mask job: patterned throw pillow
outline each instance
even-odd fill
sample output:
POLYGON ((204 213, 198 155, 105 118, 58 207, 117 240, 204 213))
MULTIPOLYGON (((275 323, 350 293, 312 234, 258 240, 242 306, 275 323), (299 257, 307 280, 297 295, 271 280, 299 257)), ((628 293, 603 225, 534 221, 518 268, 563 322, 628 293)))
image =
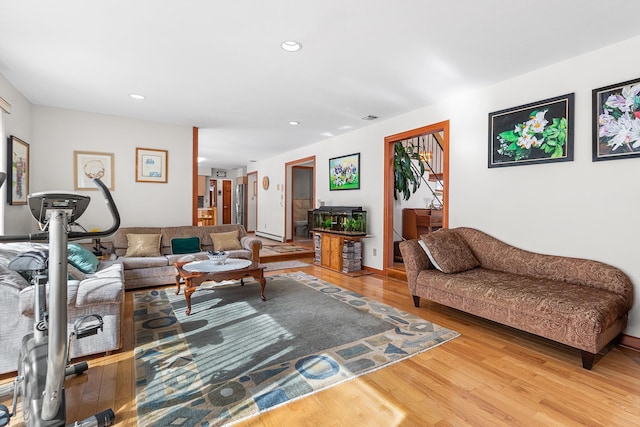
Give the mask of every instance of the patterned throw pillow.
POLYGON ((238 238, 238 230, 234 231, 221 233, 210 233, 211 238, 213 243, 214 251, 237 250, 242 248, 238 238))
POLYGON ((160 249, 160 234, 127 234, 128 245, 125 257, 154 257, 161 256, 160 249))
POLYGON ((480 264, 473 254, 463 238, 453 231, 446 229, 441 229, 434 233, 422 235, 421 238, 427 248, 426 252, 432 263, 436 268, 444 273, 457 273, 469 270, 479 266, 480 264))

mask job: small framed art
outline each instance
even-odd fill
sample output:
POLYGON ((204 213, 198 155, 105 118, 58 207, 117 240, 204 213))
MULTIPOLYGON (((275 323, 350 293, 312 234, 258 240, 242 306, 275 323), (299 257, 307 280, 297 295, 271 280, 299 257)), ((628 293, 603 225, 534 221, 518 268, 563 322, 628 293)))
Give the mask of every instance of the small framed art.
POLYGON ((330 179, 329 186, 330 191, 339 190, 345 190, 360 189, 360 153, 356 153, 348 155, 329 159, 329 175, 330 179))
POLYGON ((93 179, 98 178, 108 187, 110 191, 115 191, 114 162, 114 153, 74 151, 74 190, 99 190, 93 183, 93 179))
POLYGON ((29 163, 29 144, 14 136, 10 136, 8 140, 8 148, 7 189, 7 202, 11 205, 23 205, 27 203, 27 196, 29 193, 29 180, 30 176, 29 163))
POLYGON ((136 182, 168 183, 168 151, 164 150, 143 148, 136 148, 136 182))

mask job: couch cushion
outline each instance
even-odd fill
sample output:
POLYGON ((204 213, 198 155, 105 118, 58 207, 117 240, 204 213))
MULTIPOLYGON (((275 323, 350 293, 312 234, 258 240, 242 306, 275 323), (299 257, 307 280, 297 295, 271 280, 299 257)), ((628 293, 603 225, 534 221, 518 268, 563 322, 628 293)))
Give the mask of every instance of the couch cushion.
POLYGON ((160 234, 127 234, 128 245, 125 257, 156 257, 160 256, 160 234))
POLYGON ((67 245, 68 255, 68 262, 84 273, 89 274, 95 273, 100 260, 91 251, 76 243, 71 243, 67 245))
POLYGON ((198 260, 204 260, 208 259, 206 252, 197 252, 199 253, 187 254, 179 254, 165 255, 168 261, 168 265, 172 265, 177 262, 182 262, 198 260))
POLYGON ((435 267, 439 270, 445 273, 458 273, 472 269, 480 265, 463 238, 451 230, 445 229, 441 229, 436 232, 423 235, 421 237, 425 244, 427 249, 427 255, 435 267))
POLYGON ((184 254, 197 253, 201 251, 200 238, 193 236, 195 237, 179 238, 173 238, 171 241, 172 254, 184 254))
POLYGON ((155 257, 120 257, 119 259, 122 263, 125 270, 140 269, 159 267, 165 267, 169 265, 168 260, 166 256, 157 256, 155 257))
POLYGON ((234 250, 242 249, 238 236, 237 230, 235 231, 226 232, 218 233, 210 233, 210 236, 213 242, 213 246, 215 251, 219 251, 234 250))

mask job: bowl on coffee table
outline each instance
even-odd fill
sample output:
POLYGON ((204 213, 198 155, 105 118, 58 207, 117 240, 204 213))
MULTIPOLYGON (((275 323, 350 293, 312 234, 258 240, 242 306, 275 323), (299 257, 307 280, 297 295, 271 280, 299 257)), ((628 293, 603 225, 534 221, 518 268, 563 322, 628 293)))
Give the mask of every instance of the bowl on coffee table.
POLYGON ((229 254, 223 251, 209 251, 207 255, 209 259, 217 264, 225 264, 226 261, 229 255, 229 254))

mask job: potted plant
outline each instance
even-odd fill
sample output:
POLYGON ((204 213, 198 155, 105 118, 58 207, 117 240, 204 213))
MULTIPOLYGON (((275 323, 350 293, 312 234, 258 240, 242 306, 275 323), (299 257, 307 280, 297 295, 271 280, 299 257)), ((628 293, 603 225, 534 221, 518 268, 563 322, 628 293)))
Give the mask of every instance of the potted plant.
POLYGON ((394 199, 398 201, 398 195, 401 194, 404 200, 409 200, 411 194, 415 193, 420 186, 425 172, 425 168, 423 163, 420 159, 418 150, 413 142, 407 140, 406 144, 401 142, 396 143, 394 147, 394 199), (417 159, 417 162, 412 161, 417 159))

